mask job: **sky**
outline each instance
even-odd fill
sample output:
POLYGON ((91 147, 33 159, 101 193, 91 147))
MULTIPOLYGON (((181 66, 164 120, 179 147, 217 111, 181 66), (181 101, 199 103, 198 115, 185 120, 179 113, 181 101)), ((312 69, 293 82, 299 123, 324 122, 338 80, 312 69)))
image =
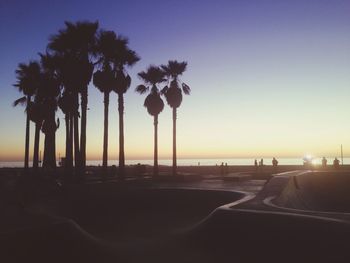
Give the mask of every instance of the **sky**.
MULTIPOLYGON (((350 155, 350 1, 332 0, 234 0, 196 1, 192 0, 158 1, 129 0, 125 1, 86 1, 80 0, 38 1, 0 0, 0 92, 0 161, 22 160, 24 154, 25 116, 23 107, 12 107, 12 102, 22 95, 12 86, 16 82, 15 71, 18 63, 38 58, 37 52, 44 52, 50 35, 56 34, 64 25, 64 21, 98 20, 101 28, 112 30, 129 38, 131 48, 140 55, 141 60, 128 71, 132 78, 132 84, 125 96, 125 153, 127 159, 147 159, 153 157, 153 120, 142 105, 145 97, 134 92, 136 86, 141 83, 137 75, 151 64, 160 65, 172 59, 188 62, 188 67, 181 79, 191 87, 191 96, 184 96, 182 106, 178 109, 177 130, 178 158, 299 157, 309 154, 316 156, 339 156, 340 145, 343 144, 345 157, 350 155)), ((87 159, 102 159, 103 125, 103 95, 90 83, 89 92, 87 135, 87 159)), ((172 129, 171 110, 167 105, 159 116, 159 157, 164 159, 172 157, 172 129)), ((112 94, 110 102, 109 159, 118 159, 118 123, 116 94, 112 94)), ((57 114, 62 124, 57 133, 57 156, 64 155, 65 138, 63 114, 58 110, 57 114)), ((34 124, 31 128, 31 153, 33 148, 34 124)), ((42 134, 41 149, 45 139, 42 134)))

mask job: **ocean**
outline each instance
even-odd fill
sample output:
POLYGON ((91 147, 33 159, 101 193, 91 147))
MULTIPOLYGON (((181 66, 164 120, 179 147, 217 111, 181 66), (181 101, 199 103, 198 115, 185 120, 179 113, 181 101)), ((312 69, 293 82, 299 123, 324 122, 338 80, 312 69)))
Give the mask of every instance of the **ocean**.
MULTIPOLYGON (((219 165, 222 163, 230 165, 254 165, 254 158, 223 158, 219 159, 177 159, 178 166, 196 166, 201 165, 205 166, 212 165, 219 165)), ((303 165, 303 158, 301 157, 299 158, 277 158, 279 165, 303 165)), ((0 161, 0 168, 9 167, 23 167, 23 161, 0 161)), ((146 159, 144 160, 126 160, 126 165, 142 164, 153 165, 153 159, 146 159)), ((87 160, 87 166, 97 166, 102 165, 102 160, 87 160)), ((159 165, 172 165, 172 159, 159 159, 158 161, 159 165)), ((264 158, 264 165, 271 165, 272 158, 264 158)), ((118 160, 109 160, 108 165, 118 165, 118 160)), ((314 158, 312 162, 315 164, 321 164, 321 158, 314 158)), ((332 165, 334 157, 327 157, 328 165, 332 165)), ((350 158, 347 157, 343 159, 343 164, 350 164, 350 158)), ((340 163, 341 165, 342 161, 339 157, 340 163)), ((261 161, 258 158, 257 161, 261 161)))

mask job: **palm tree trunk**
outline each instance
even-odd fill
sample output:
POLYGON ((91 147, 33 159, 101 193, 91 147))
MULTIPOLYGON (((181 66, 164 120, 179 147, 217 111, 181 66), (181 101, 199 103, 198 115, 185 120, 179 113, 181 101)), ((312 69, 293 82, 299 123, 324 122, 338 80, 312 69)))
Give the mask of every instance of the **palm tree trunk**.
POLYGON ((153 174, 154 176, 158 176, 158 115, 154 115, 154 161, 153 174))
POLYGON ((55 120, 55 111, 51 111, 49 116, 47 120, 44 120, 50 124, 46 124, 48 128, 45 134, 44 151, 43 166, 44 168, 48 168, 55 169, 56 167, 56 158, 55 137, 55 133, 57 128, 55 120))
POLYGON ((118 102, 119 122, 119 172, 122 179, 124 177, 125 163, 124 144, 124 123, 123 119, 124 107, 124 101, 123 94, 118 94, 118 102))
POLYGON ((74 127, 73 122, 74 124, 74 118, 72 112, 70 112, 69 115, 69 156, 68 154, 69 158, 68 159, 70 167, 72 168, 73 166, 73 141, 74 127))
POLYGON ((73 96, 74 96, 74 109, 72 115, 73 123, 72 121, 73 128, 72 147, 74 147, 74 160, 75 172, 75 176, 80 176, 80 156, 79 137, 79 119, 78 121, 79 115, 78 109, 79 107, 79 96, 77 92, 75 92, 73 96))
POLYGON ((81 157, 80 161, 81 163, 82 173, 84 174, 85 169, 86 165, 86 133, 87 115, 87 111, 88 95, 88 91, 86 86, 82 91, 81 94, 81 124, 80 151, 81 157))
POLYGON ((52 168, 52 169, 56 168, 56 163, 55 144, 55 132, 50 131, 45 134, 44 150, 43 167, 46 168, 52 168))
POLYGON ((103 148, 103 167, 105 171, 104 171, 105 173, 107 168, 108 162, 107 164, 108 160, 108 121, 109 97, 109 92, 104 92, 104 129, 103 148))
POLYGON ((79 175, 81 163, 80 162, 80 158, 79 139, 79 127, 78 116, 78 112, 76 112, 73 117, 73 125, 74 135, 73 133, 74 139, 74 161, 75 165, 76 175, 79 175))
MULTIPOLYGON (((27 109, 26 118, 26 126, 25 143, 25 150, 24 167, 26 171, 29 167, 29 147, 30 129, 30 124, 29 113, 27 109)), ((27 108, 28 110, 28 106, 31 100, 31 96, 27 96, 27 108)))
POLYGON ((70 176, 72 172, 73 161, 72 158, 73 154, 72 149, 73 125, 72 126, 73 121, 71 117, 71 113, 69 112, 65 114, 65 118, 66 134, 66 138, 65 161, 64 165, 65 171, 67 176, 70 176))
POLYGON ((35 133, 34 144, 33 161, 33 168, 36 169, 38 168, 39 160, 39 154, 40 136, 41 123, 37 122, 35 125, 35 133))
POLYGON ((65 115, 65 126, 66 130, 65 133, 66 131, 65 146, 66 144, 65 153, 65 159, 66 157, 65 163, 65 167, 67 167, 67 162, 69 154, 69 130, 70 132, 69 123, 69 117, 68 113, 66 114, 65 115))
POLYGON ((172 119, 173 117, 173 163, 172 172, 174 176, 177 174, 177 164, 176 147, 176 124, 177 112, 177 108, 174 107, 172 110, 173 110, 172 115, 173 113, 172 119))

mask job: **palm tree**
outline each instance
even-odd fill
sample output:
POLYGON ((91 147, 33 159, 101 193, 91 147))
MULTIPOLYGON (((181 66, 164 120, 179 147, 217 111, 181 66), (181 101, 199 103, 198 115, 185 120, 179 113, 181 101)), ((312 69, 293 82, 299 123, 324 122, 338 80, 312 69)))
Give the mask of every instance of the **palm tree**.
MULTIPOLYGON (((65 173, 68 177, 72 175, 73 161, 73 141, 74 127, 73 123, 76 116, 76 123, 78 123, 78 108, 79 106, 77 102, 78 101, 77 94, 74 89, 77 85, 74 81, 75 68, 77 64, 73 58, 68 55, 63 53, 54 52, 53 51, 51 55, 48 51, 45 55, 38 53, 41 57, 41 62, 46 65, 43 67, 49 68, 51 72, 55 75, 55 79, 59 82, 62 91, 58 99, 57 104, 65 116, 66 139, 65 160, 64 166, 65 168, 65 173)), ((77 153, 75 154, 75 158, 79 158, 79 148, 80 147, 76 147, 77 153)), ((79 146, 79 138, 76 134, 75 140, 79 146)), ((78 164, 77 160, 76 162, 77 166, 78 164)))
POLYGON ((56 58, 48 54, 43 56, 41 53, 41 63, 43 71, 42 76, 42 85, 40 90, 42 99, 42 104, 45 111, 43 117, 42 131, 45 135, 44 149, 43 168, 56 168, 56 154, 55 133, 59 126, 59 118, 56 124, 55 115, 58 104, 58 97, 60 93, 60 82, 58 74, 57 76, 56 63, 56 58))
POLYGON ((148 112, 154 119, 154 170, 153 172, 154 176, 158 176, 158 117, 159 113, 163 110, 164 106, 164 102, 161 98, 159 89, 158 89, 157 85, 165 81, 164 77, 164 73, 159 67, 153 66, 149 66, 149 68, 145 71, 138 73, 138 75, 143 81, 147 85, 137 85, 136 92, 143 94, 149 91, 149 93, 144 102, 144 106, 146 107, 148 112))
POLYGON ((46 109, 43 108, 42 102, 39 94, 37 93, 40 93, 38 89, 35 95, 34 100, 32 103, 31 101, 28 108, 29 116, 30 120, 34 122, 35 124, 35 134, 34 141, 33 162, 33 168, 36 169, 39 167, 39 154, 40 136, 40 132, 42 127, 43 117, 44 119, 43 113, 46 109))
MULTIPOLYGON (((59 70, 64 88, 61 98, 59 101, 62 111, 66 114, 65 119, 69 121, 69 136, 67 140, 67 133, 66 134, 66 149, 68 160, 68 165, 67 169, 70 170, 70 167, 73 163, 73 147, 74 149, 74 154, 75 174, 78 175, 82 173, 80 158, 81 156, 80 152, 79 139, 79 123, 78 119, 80 115, 79 112, 79 99, 78 95, 79 90, 77 88, 80 84, 76 75, 81 74, 80 63, 76 58, 72 57, 68 54, 58 55, 58 64, 59 70)), ((67 126, 65 131, 67 132, 67 126)))
POLYGON ((98 22, 93 23, 89 22, 76 22, 78 23, 65 22, 66 29, 60 30, 58 34, 51 37, 48 47, 52 51, 64 58, 70 64, 64 63, 62 70, 63 80, 64 84, 67 89, 67 94, 71 94, 74 98, 74 103, 78 105, 78 94, 81 93, 81 126, 80 147, 79 144, 78 117, 78 112, 74 113, 73 120, 74 134, 75 163, 78 168, 77 173, 84 174, 86 162, 86 130, 87 114, 88 92, 88 85, 91 80, 93 72, 93 65, 91 61, 96 38, 96 32, 98 28, 98 22))
POLYGON ((101 72, 101 69, 94 73, 93 78, 93 82, 96 87, 104 94, 104 126, 103 149, 103 167, 106 171, 108 163, 108 121, 109 101, 110 93, 115 85, 115 81, 116 82, 110 67, 108 63, 106 63, 103 68, 101 72))
POLYGON ((112 31, 100 30, 97 38, 96 53, 98 57, 96 64, 101 65, 101 70, 96 71, 93 76, 93 82, 96 87, 104 94, 104 125, 103 148, 103 162, 104 174, 107 168, 108 162, 108 123, 109 105, 109 101, 110 93, 116 85, 116 81, 113 74, 111 66, 112 61, 115 56, 116 48, 116 34, 112 31))
POLYGON ((68 177, 69 176, 70 176, 72 171, 73 165, 73 119, 74 105, 73 96, 66 90, 64 90, 58 100, 58 105, 62 112, 64 113, 65 117, 66 139, 65 159, 65 163, 64 166, 68 177))
POLYGON ((118 104, 119 126, 119 174, 122 179, 124 175, 125 162, 124 141, 124 95, 130 87, 131 83, 131 79, 126 70, 126 66, 130 67, 140 60, 139 56, 137 55, 135 51, 129 49, 128 44, 128 39, 119 35, 115 39, 112 66, 113 73, 116 80, 116 84, 112 89, 118 94, 118 104))
POLYGON ((35 61, 32 61, 28 64, 20 63, 17 70, 15 71, 17 76, 17 83, 13 85, 18 88, 18 90, 24 94, 24 97, 18 99, 12 104, 15 106, 22 104, 26 105, 26 124, 25 145, 25 151, 24 166, 27 171, 29 164, 29 148, 30 126, 30 118, 28 109, 31 102, 32 97, 38 88, 40 81, 40 67, 39 63, 35 61))
POLYGON ((182 90, 186 95, 190 95, 190 87, 186 84, 180 81, 179 76, 183 74, 186 69, 187 62, 179 62, 175 60, 173 61, 168 61, 168 65, 163 65, 161 66, 164 72, 167 77, 170 84, 169 87, 167 86, 162 89, 162 94, 164 94, 168 105, 172 108, 173 130, 173 175, 176 175, 177 171, 176 143, 176 128, 177 108, 181 105, 182 99, 182 90))

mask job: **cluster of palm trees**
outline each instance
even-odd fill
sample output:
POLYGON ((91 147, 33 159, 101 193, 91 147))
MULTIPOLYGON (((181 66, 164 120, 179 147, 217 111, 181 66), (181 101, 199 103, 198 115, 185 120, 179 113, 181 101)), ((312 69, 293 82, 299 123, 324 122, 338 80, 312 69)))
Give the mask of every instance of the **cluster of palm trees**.
MULTIPOLYGON (((106 169, 108 165, 108 118, 110 93, 114 91, 118 96, 119 130, 119 175, 123 177, 125 166, 124 141, 124 96, 131 84, 131 79, 126 68, 133 66, 140 59, 136 52, 128 48, 128 39, 113 32, 99 29, 98 22, 85 22, 65 22, 65 27, 56 34, 50 37, 45 53, 39 53, 40 61, 31 61, 27 64, 21 62, 16 70, 17 80, 15 87, 25 95, 14 102, 14 106, 21 104, 25 106, 26 112, 26 131, 24 168, 29 169, 29 155, 30 121, 35 122, 35 130, 33 160, 33 168, 37 169, 39 165, 40 130, 45 134, 43 165, 44 168, 52 169, 56 168, 55 134, 60 124, 58 118, 56 121, 56 112, 59 107, 65 116, 66 145, 65 152, 65 167, 67 175, 75 174, 79 177, 85 174, 86 162, 86 136, 88 93, 88 85, 92 79, 93 83, 104 95, 104 129, 103 152, 103 168, 106 169)), ((163 65, 159 67, 151 66, 145 71, 137 74, 147 85, 139 85, 135 90, 142 94, 149 91, 144 104, 150 114, 154 116, 155 134, 154 163, 154 174, 158 175, 157 133, 158 115, 163 109, 164 105, 161 96, 165 96, 167 102, 173 110, 173 173, 176 174, 176 112, 182 101, 182 91, 188 95, 191 89, 178 78, 186 70, 187 62, 169 61, 167 65, 163 65), (167 83, 166 87, 159 87, 163 83, 167 83)))
POLYGON ((147 70, 139 73, 138 75, 146 85, 137 85, 136 91, 141 94, 148 92, 149 93, 145 100, 144 105, 147 109, 148 113, 153 116, 154 120, 154 175, 158 175, 158 116, 164 107, 164 103, 160 95, 164 95, 168 104, 172 108, 173 114, 172 116, 173 120, 173 169, 172 171, 173 175, 177 175, 176 138, 176 126, 177 108, 181 105, 182 99, 182 90, 187 96, 190 92, 190 89, 188 85, 180 81, 179 77, 186 69, 187 63, 185 62, 169 61, 167 65, 162 65, 159 67, 151 65, 147 70), (162 88, 158 87, 164 82, 168 83, 162 88))

